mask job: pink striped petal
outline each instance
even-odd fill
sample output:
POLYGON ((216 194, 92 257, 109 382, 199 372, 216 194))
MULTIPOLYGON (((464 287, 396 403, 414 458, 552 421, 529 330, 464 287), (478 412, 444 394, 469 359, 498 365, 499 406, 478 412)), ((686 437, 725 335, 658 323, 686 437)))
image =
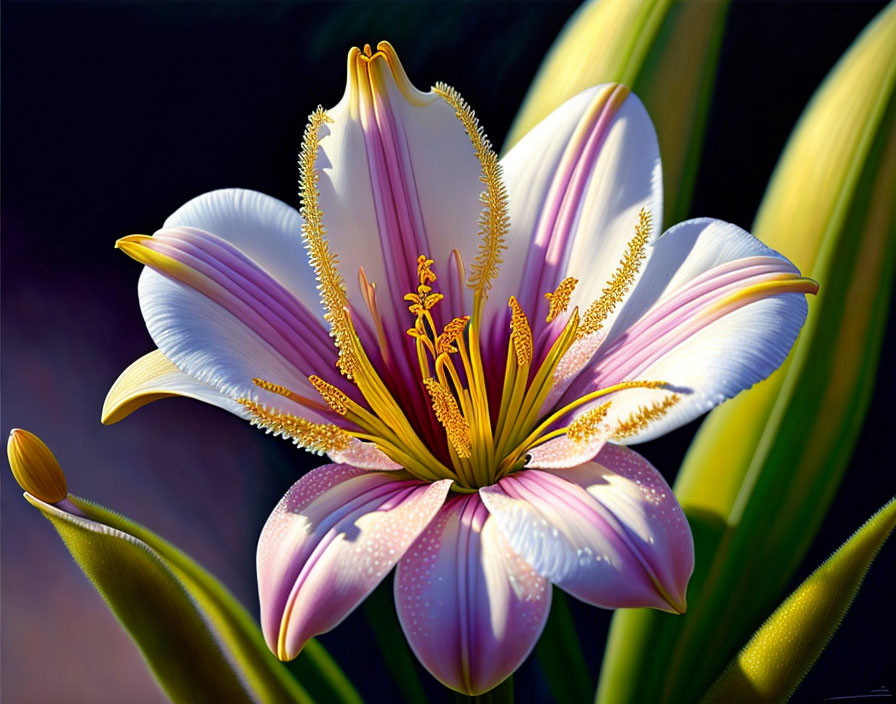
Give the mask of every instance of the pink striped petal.
POLYGON ((669 487, 655 469, 635 452, 608 444, 594 461, 570 470, 526 470, 506 477, 497 484, 480 490, 480 495, 513 549, 537 571, 574 596, 592 604, 606 608, 647 607, 682 613, 685 609, 685 591, 693 566, 693 544, 688 524, 669 487))
MULTIPOLYGON (((696 418, 724 400, 768 376, 784 361, 805 319, 807 307, 803 293, 761 293, 761 286, 799 275, 791 263, 740 228, 717 220, 697 219, 675 226, 660 238, 636 288, 629 296, 588 368, 568 387, 558 406, 596 389, 627 380, 665 380, 682 398, 666 415, 626 442, 640 442, 662 435, 696 418), (757 295, 743 295, 750 290, 760 291, 757 295)), ((624 418, 638 409, 663 400, 669 392, 643 389, 623 392, 613 397, 612 418, 624 418)))
POLYGON ((310 472, 293 485, 274 510, 264 527, 258 544, 257 563, 262 629, 270 649, 282 660, 294 659, 308 639, 335 627, 372 591, 425 528, 443 503, 451 484, 449 479, 430 484, 399 478, 390 473, 371 472, 345 465, 326 465, 310 472))
POLYGON ((162 229, 152 237, 124 238, 118 246, 146 265, 139 284, 140 304, 149 331, 162 353, 185 373, 230 398, 255 397, 282 410, 316 420, 334 420, 326 413, 318 415, 288 400, 258 389, 252 381, 256 376, 287 387, 306 397, 319 398, 307 378, 314 373, 331 383, 341 382, 335 367, 335 349, 323 325, 313 313, 257 263, 222 238, 206 231, 184 227, 162 229))
POLYGON ((550 584, 510 549, 477 494, 450 499, 397 566, 395 584, 396 607, 403 630, 416 655, 433 676, 449 688, 470 695, 477 695, 492 689, 509 676, 531 652, 548 616, 551 597, 550 584))
POLYGON ((231 188, 217 190, 195 197, 179 208, 165 220, 164 228, 193 228, 212 233, 240 251, 266 272, 322 321, 324 313, 320 309, 315 277, 307 259, 301 239, 301 219, 297 210, 270 196, 252 190, 231 188))
MULTIPOLYGON (((357 276, 362 266, 368 279, 376 284, 377 305, 395 362, 389 371, 407 387, 417 388, 412 372, 417 365, 413 342, 405 333, 411 322, 403 296, 417 288, 416 257, 422 254, 432 257, 445 303, 432 310, 439 323, 447 311, 470 309, 451 296, 470 299, 467 287, 451 286, 451 251, 458 248, 469 266, 478 248, 478 218, 482 209, 480 171, 469 137, 451 107, 435 92, 422 93, 412 85, 391 46, 383 41, 369 59, 356 48, 349 53, 347 85, 343 99, 327 113, 330 120, 322 127, 318 160, 320 167, 320 204, 332 251, 338 255, 350 300, 360 316, 369 318, 357 276)), ((418 404, 416 412, 427 412, 414 395, 408 402, 418 404)))
POLYGON ((586 305, 597 296, 610 277, 635 233, 639 209, 645 208, 652 214, 655 233, 662 230, 662 172, 657 138, 649 116, 640 101, 624 87, 610 84, 592 87, 566 102, 539 124, 502 159, 511 205, 511 236, 501 275, 496 283, 493 297, 497 305, 505 305, 510 295, 516 295, 535 326, 536 337, 543 326, 547 309, 543 294, 553 290, 567 275, 580 278, 571 304, 586 305))

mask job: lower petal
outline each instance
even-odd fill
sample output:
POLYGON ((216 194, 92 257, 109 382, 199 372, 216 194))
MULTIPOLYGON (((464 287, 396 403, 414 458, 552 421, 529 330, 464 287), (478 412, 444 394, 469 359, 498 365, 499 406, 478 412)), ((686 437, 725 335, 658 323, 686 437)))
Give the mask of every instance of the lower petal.
POLYGON ((526 470, 508 476, 495 485, 479 490, 483 500, 501 528, 511 547, 539 572, 572 595, 594 605, 608 608, 649 607, 681 613, 685 608, 685 591, 693 566, 693 543, 684 515, 661 476, 639 455, 622 447, 606 446, 595 461, 573 469, 552 471, 526 470))
POLYGON ((398 565, 395 583, 395 599, 400 622, 414 652, 430 673, 446 686, 469 695, 477 695, 492 689, 513 673, 532 650, 548 616, 551 597, 550 584, 511 550, 477 494, 452 499, 446 504, 398 565))
POLYGON ((258 547, 257 562, 262 628, 269 647, 281 660, 293 659, 312 636, 328 631, 340 623, 379 583, 433 518, 447 495, 451 482, 444 480, 430 484, 401 478, 389 473, 371 472, 346 465, 327 465, 310 472, 293 485, 271 514, 262 531, 258 547))

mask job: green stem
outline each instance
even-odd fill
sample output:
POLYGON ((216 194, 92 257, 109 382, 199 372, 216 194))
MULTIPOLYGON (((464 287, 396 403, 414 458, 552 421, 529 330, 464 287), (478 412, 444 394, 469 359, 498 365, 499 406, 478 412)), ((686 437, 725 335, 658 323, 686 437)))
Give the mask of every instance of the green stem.
POLYGON ((512 675, 499 685, 491 690, 480 695, 471 696, 455 693, 455 699, 458 704, 513 704, 514 700, 513 693, 513 677, 512 675))

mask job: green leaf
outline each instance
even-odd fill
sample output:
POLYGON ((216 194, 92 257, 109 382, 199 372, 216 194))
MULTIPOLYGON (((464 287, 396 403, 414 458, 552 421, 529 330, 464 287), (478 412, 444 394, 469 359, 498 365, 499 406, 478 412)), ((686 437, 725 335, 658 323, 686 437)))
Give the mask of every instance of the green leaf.
POLYGON ((569 21, 547 55, 526 97, 505 144, 505 152, 540 121, 567 100, 589 87, 603 82, 618 82, 630 86, 654 117, 663 161, 666 221, 672 223, 686 218, 700 153, 728 4, 726 0, 715 2, 674 2, 667 0, 636 2, 629 0, 591 0, 584 4, 569 21))
POLYGON ((356 704, 362 700, 320 644, 310 642, 303 653, 302 686, 269 651, 254 619, 221 584, 185 554, 148 529, 97 504, 69 495, 73 511, 62 510, 25 493, 25 498, 50 520, 73 556, 137 644, 163 690, 175 702, 224 702, 257 701, 270 703, 314 701, 308 690, 321 700, 356 704))
POLYGON ((570 611, 566 595, 558 589, 554 587, 549 618, 536 646, 535 653, 555 701, 565 704, 574 704, 578 702, 590 702, 594 692, 594 684, 588 672, 587 664, 583 656, 570 611))
POLYGON ((780 702, 789 698, 828 643, 851 605, 873 560, 896 525, 896 498, 873 516, 843 545, 796 589, 755 634, 714 684, 703 700, 704 704, 724 704, 728 702, 780 702))
POLYGON ((701 695, 768 612, 781 600, 788 582, 811 543, 837 489, 859 433, 873 386, 887 314, 896 255, 896 131, 893 126, 896 115, 896 4, 891 4, 868 26, 818 90, 796 128, 774 174, 756 220, 754 233, 821 283, 819 295, 809 302, 809 318, 789 358, 768 380, 716 409, 703 425, 686 458, 674 488, 694 531, 697 567, 688 593, 689 613, 679 618, 650 613, 618 612, 614 617, 597 700, 601 702, 691 702, 701 695))
POLYGON ((251 702, 252 698, 187 592, 156 552, 143 542, 123 532, 88 519, 75 516, 37 499, 26 493, 24 497, 52 523, 75 559, 102 595, 117 618, 138 645, 162 689, 175 702, 251 702))

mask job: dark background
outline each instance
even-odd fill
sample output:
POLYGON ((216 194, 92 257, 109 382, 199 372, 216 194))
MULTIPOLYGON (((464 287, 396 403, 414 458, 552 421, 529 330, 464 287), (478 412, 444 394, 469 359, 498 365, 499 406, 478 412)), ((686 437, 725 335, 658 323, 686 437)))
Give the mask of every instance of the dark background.
MULTIPOLYGON (((101 502, 153 528, 199 559, 255 611, 254 547, 262 523, 284 490, 317 460, 257 431, 233 416, 191 400, 176 399, 150 405, 114 427, 99 425, 100 408, 107 389, 126 365, 153 347, 136 306, 137 264, 112 249, 116 238, 129 233, 152 233, 175 208, 197 194, 220 187, 247 186, 296 203, 296 156, 305 118, 318 103, 332 107, 343 94, 345 53, 350 46, 387 38, 395 45, 413 81, 423 88, 441 79, 457 87, 476 109, 490 136, 500 144, 542 57, 577 2, 262 3, 234 2, 5 2, 2 7, 2 344, 3 431, 20 426, 39 433, 64 464, 71 492, 101 502)), ((730 13, 692 214, 720 217, 748 228, 786 137, 816 86, 883 3, 734 3, 730 13)), ((2 473, 2 702, 154 702, 163 700, 134 648, 45 521, 22 500, 9 472, 2 473)), ((896 690, 893 673, 894 546, 882 551, 842 628, 794 699, 802 703, 864 693, 884 685, 896 690)), ((894 493, 892 433, 894 335, 892 325, 885 343, 878 385, 853 461, 825 525, 794 584, 804 577, 894 493)), ((370 702, 397 698, 362 614, 322 638, 370 702)), ((672 480, 697 424, 640 449, 672 480)), ((577 606, 575 612, 584 648, 597 672, 609 613, 577 606)), ((547 691, 537 667, 529 661, 516 678, 520 701, 539 701, 547 691)))

